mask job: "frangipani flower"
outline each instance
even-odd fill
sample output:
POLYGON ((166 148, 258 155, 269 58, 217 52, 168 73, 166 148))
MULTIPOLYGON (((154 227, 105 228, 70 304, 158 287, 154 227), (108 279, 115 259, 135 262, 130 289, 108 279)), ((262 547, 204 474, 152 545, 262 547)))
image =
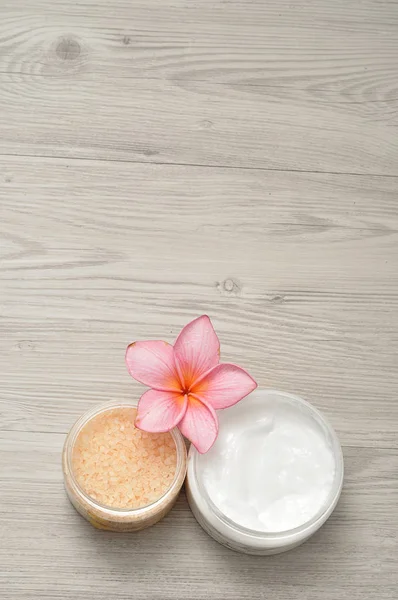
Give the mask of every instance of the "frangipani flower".
POLYGON ((218 434, 218 422, 216 410, 226 408, 235 404, 255 389, 258 385, 247 372, 238 366, 230 363, 219 364, 220 343, 208 316, 203 315, 184 327, 173 346, 163 341, 154 341, 134 342, 127 347, 126 362, 130 375, 135 379, 152 388, 144 393, 139 400, 136 421, 136 427, 148 432, 166 432, 177 426, 184 436, 188 438, 201 453, 207 452, 213 444, 218 434))

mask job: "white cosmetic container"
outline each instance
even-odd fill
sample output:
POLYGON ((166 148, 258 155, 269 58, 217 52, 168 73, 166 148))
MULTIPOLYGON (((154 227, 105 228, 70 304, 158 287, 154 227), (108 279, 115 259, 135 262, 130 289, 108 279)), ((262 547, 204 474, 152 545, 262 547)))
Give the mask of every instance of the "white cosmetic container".
POLYGON ((235 406, 218 413, 220 426, 219 436, 208 453, 201 455, 191 446, 188 462, 187 489, 189 503, 198 522, 213 538, 231 549, 251 554, 263 555, 280 553, 298 546, 315 533, 328 518, 336 506, 343 485, 343 457, 340 444, 332 427, 314 407, 297 396, 273 390, 257 390, 235 406))

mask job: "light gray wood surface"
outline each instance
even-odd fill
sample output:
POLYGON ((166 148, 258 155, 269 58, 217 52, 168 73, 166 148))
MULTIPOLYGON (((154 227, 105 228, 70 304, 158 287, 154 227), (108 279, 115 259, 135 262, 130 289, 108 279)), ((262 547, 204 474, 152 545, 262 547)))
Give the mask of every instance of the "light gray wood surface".
POLYGON ((396 600, 398 574, 398 3, 384 0, 232 1, 214 0, 89 0, 80 4, 66 0, 0 0, 0 596, 6 600, 52 599, 79 600, 259 600, 396 600), (137 534, 113 534, 94 530, 70 506, 63 491, 60 454, 66 432, 81 413, 99 402, 136 397, 143 391, 125 372, 124 347, 133 339, 158 338, 172 341, 185 323, 204 312, 211 316, 222 341, 222 358, 245 365, 261 385, 299 393, 326 413, 340 435, 346 462, 345 488, 337 509, 325 526, 305 545, 287 554, 262 558, 239 555, 220 546, 203 532, 189 511, 184 494, 171 514, 155 527, 137 534))

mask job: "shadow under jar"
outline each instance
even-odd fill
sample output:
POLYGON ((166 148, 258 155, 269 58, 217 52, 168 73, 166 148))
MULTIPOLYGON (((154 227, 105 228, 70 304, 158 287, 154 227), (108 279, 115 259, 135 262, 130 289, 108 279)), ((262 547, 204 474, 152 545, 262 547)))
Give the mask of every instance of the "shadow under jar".
POLYGON ((153 434, 141 431, 134 426, 137 403, 113 402, 95 408, 86 413, 74 424, 65 441, 62 460, 65 488, 71 502, 78 512, 96 528, 112 531, 127 532, 137 531, 155 524, 169 512, 177 498, 186 474, 186 447, 182 436, 178 429, 165 433, 153 434))

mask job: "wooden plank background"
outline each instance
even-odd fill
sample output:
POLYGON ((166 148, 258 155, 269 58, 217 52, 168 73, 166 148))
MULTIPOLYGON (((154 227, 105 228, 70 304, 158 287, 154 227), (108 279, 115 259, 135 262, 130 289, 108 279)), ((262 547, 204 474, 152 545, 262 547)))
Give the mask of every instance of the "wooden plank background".
POLYGON ((0 0, 0 596, 6 600, 54 599, 71 600, 259 600, 395 600, 398 581, 398 3, 385 0, 136 0, 88 0, 80 4, 67 0, 0 0), (126 535, 95 531, 75 513, 64 495, 59 457, 66 432, 82 412, 100 402, 138 396, 143 389, 129 378, 124 365, 124 347, 133 339, 158 338, 172 341, 185 323, 204 312, 210 315, 222 341, 222 358, 247 366, 262 387, 275 387, 303 395, 328 415, 342 440, 346 464, 346 482, 341 501, 328 523, 305 545, 285 555, 261 558, 238 555, 218 545, 198 527, 182 494, 177 506, 162 523, 138 534, 126 535))

